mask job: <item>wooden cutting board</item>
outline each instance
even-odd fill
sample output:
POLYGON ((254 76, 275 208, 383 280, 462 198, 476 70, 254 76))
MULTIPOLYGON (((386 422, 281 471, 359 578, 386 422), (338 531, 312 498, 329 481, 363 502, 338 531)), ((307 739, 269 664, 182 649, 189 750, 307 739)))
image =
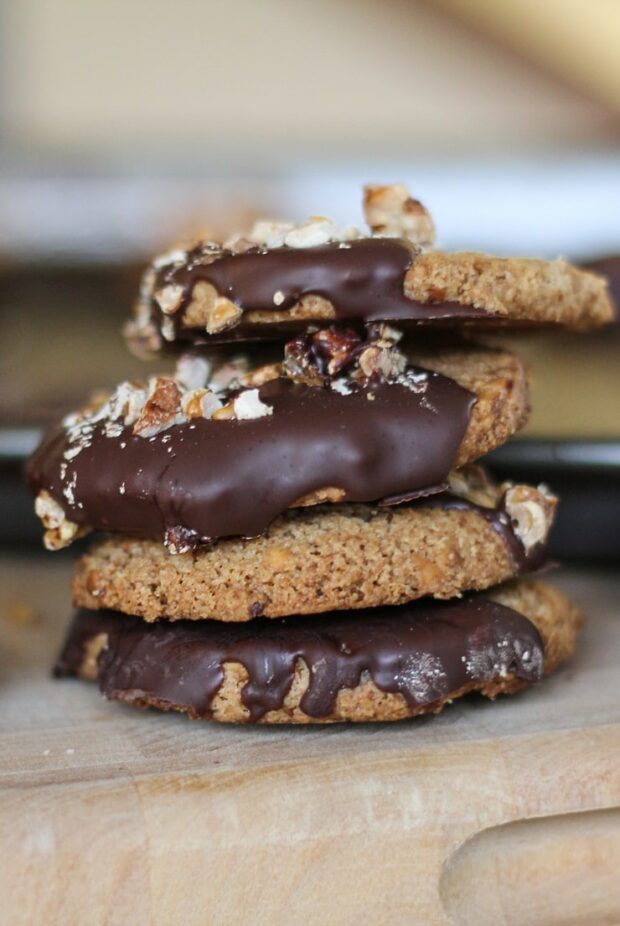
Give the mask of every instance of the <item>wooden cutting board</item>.
POLYGON ((607 573, 562 572, 556 580, 592 614, 576 661, 544 685, 513 699, 456 703, 440 717, 392 725, 301 729, 228 728, 136 711, 103 701, 94 686, 72 681, 52 681, 47 674, 67 619, 70 562, 65 558, 3 558, 0 570, 0 923, 54 926, 237 926, 388 924, 522 924, 528 926, 620 924, 620 702, 617 685, 620 656, 620 578, 607 573))

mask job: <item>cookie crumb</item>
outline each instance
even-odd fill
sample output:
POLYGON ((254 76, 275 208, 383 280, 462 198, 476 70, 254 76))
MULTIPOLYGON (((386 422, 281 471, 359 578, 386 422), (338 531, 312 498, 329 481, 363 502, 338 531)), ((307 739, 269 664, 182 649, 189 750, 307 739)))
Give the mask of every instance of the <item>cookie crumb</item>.
POLYGON ((26 602, 15 601, 8 604, 4 612, 4 616, 8 623, 18 626, 29 626, 39 622, 39 614, 33 606, 26 602))

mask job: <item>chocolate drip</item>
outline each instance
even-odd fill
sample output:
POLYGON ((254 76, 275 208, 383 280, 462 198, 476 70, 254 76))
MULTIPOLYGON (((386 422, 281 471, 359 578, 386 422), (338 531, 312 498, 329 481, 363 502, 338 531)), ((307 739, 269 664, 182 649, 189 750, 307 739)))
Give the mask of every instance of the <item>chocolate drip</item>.
MULTIPOLYGON (((214 258, 198 249, 190 253, 185 264, 162 268, 157 277, 156 290, 170 283, 183 287, 183 297, 179 308, 172 318, 177 338, 186 339, 194 332, 204 341, 206 331, 185 326, 182 319, 195 285, 201 281, 209 282, 219 293, 246 311, 280 312, 289 309, 306 295, 322 296, 333 305, 336 319, 363 322, 406 320, 424 323, 448 319, 477 319, 489 317, 489 313, 476 307, 441 300, 425 303, 404 296, 404 279, 416 256, 415 247, 402 239, 370 238, 349 242, 297 249, 285 247, 269 250, 254 249, 238 254, 227 252, 214 258), (278 303, 273 302, 278 292, 278 303)), ((164 317, 156 301, 152 300, 153 316, 160 324, 164 317)))
POLYGON ((281 709, 292 684, 298 659, 309 668, 309 683, 299 705, 309 717, 320 718, 332 715, 339 690, 355 688, 367 676, 384 692, 401 694, 412 709, 439 702, 468 685, 475 686, 510 673, 530 683, 541 679, 545 649, 537 628, 519 612, 478 595, 448 602, 424 601, 399 606, 274 620, 260 618, 246 624, 226 624, 216 621, 163 621, 153 625, 116 612, 78 611, 54 672, 59 676, 80 674, 87 644, 101 633, 107 637, 107 647, 100 653, 97 670, 100 687, 106 697, 142 706, 177 707, 200 719, 211 717, 213 699, 224 680, 225 663, 241 663, 249 676, 240 696, 253 722, 271 711, 281 709))
POLYGON ((29 480, 34 493, 46 488, 72 521, 99 529, 163 538, 168 531, 181 529, 196 542, 230 536, 255 537, 292 504, 309 493, 330 486, 344 489, 347 501, 374 501, 383 497, 441 485, 453 465, 464 436, 475 397, 451 379, 429 371, 424 391, 416 392, 403 385, 379 383, 345 396, 326 388, 309 387, 283 379, 269 381, 258 390, 262 401, 273 408, 273 415, 242 421, 217 421, 201 419, 171 427, 151 438, 134 436, 130 428, 120 428, 116 436, 106 436, 104 423, 97 425, 87 445, 75 455, 64 429, 52 435, 29 462, 29 480))

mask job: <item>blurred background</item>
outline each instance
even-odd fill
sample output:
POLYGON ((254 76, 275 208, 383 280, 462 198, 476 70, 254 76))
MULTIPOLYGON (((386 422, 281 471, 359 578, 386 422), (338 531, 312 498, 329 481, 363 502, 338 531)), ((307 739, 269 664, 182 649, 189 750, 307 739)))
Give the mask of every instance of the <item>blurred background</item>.
MULTIPOLYGON (((45 424, 91 390, 144 370, 124 349, 118 332, 132 301, 141 269, 151 252, 194 230, 229 231, 261 212, 300 220, 317 211, 343 222, 360 223, 360 184, 404 180, 435 214, 440 246, 552 257, 561 254, 584 264, 612 257, 620 251, 620 6, 613 0, 263 0, 0 0, 0 502, 9 506, 4 539, 39 536, 19 486, 19 466, 45 424)), ((561 334, 517 340, 535 366, 534 415, 526 432, 497 456, 498 471, 549 481, 569 493, 558 541, 558 552, 619 556, 620 414, 620 335, 612 330, 583 339, 561 334)), ((599 265, 618 278, 617 261, 599 265)))

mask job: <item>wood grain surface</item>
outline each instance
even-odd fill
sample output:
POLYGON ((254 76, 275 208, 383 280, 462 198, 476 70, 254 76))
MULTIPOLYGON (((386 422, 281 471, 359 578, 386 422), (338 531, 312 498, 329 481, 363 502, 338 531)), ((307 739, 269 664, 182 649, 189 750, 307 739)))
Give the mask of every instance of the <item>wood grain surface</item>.
POLYGON ((620 650, 620 578, 609 573, 561 572, 556 580, 583 605, 590 617, 577 660, 537 689, 493 704, 477 699, 455 704, 440 717, 391 725, 305 729, 234 728, 190 722, 181 717, 144 713, 104 702, 94 686, 72 681, 52 681, 48 673, 69 612, 69 558, 4 555, 0 572, 0 923, 54 926, 213 926, 302 924, 312 926, 444 924, 572 926, 620 923, 620 708, 617 685, 620 650))

